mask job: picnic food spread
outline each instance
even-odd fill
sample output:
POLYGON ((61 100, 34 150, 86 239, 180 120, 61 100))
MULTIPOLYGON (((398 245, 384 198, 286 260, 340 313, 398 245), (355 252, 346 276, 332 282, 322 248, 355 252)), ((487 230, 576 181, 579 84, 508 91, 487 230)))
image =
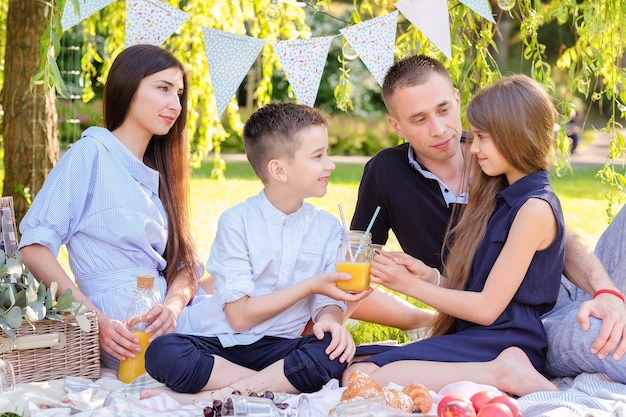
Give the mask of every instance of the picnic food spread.
MULTIPOLYGON (((339 401, 338 405, 347 402, 366 399, 370 398, 383 397, 387 406, 404 412, 411 413, 415 412, 426 413, 432 408, 432 397, 428 390, 420 384, 415 383, 406 386, 401 390, 388 387, 382 388, 375 380, 365 373, 361 371, 356 371, 349 375, 347 387, 343 392, 339 401)), ((335 408, 330 410, 329 415, 335 411, 335 408)))

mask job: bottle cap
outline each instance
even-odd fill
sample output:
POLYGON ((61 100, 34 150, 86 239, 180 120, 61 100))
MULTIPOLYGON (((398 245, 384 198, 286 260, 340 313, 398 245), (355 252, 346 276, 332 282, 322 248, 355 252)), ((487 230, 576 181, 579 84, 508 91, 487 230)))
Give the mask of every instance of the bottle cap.
POLYGON ((146 289, 152 289, 154 285, 154 277, 153 275, 145 274, 139 274, 137 277, 137 288, 146 289))

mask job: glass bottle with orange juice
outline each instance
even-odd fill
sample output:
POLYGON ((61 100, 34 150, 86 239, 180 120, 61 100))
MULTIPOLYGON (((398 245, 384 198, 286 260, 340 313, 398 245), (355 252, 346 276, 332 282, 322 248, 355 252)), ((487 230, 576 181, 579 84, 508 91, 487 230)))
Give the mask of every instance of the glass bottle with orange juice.
POLYGON ((342 280, 336 282, 337 287, 345 291, 352 292, 360 292, 366 290, 370 285, 370 272, 373 255, 373 249, 371 243, 371 234, 360 231, 350 230, 342 235, 341 242, 338 251, 338 257, 336 267, 336 272, 345 272, 351 274, 352 278, 346 281, 342 280))
POLYGON ((154 276, 150 275, 137 275, 137 284, 134 290, 135 292, 134 302, 130 307, 127 316, 127 322, 132 332, 139 340, 140 352, 136 352, 134 358, 128 358, 120 362, 120 366, 118 372, 118 379, 126 383, 130 383, 145 372, 145 364, 144 355, 149 343, 150 334, 144 332, 147 325, 142 316, 155 305, 154 276))

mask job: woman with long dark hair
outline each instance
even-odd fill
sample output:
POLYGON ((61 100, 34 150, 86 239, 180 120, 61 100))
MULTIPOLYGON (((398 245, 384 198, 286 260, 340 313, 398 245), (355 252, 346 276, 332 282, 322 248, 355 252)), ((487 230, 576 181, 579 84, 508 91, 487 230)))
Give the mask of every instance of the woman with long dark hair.
POLYGON ((137 274, 154 274, 159 303, 146 314, 149 326, 145 331, 155 337, 175 330, 177 316, 195 293, 198 268, 190 230, 188 195, 188 143, 186 138, 187 80, 184 67, 171 53, 160 47, 149 45, 136 45, 123 50, 112 64, 104 90, 103 110, 105 127, 89 127, 55 165, 20 225, 21 236, 20 247, 23 261, 36 278, 48 285, 56 281, 59 294, 70 288, 75 299, 97 313, 103 366, 112 368, 138 350, 137 339, 122 323, 133 297, 137 274), (70 278, 57 259, 61 245, 66 245, 74 279, 70 278))

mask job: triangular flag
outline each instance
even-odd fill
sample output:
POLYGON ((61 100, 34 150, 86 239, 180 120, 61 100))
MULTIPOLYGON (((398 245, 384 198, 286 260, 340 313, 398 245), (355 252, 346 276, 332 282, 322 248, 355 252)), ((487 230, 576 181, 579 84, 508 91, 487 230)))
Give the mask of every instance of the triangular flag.
POLYGON ((471 9, 486 19, 493 23, 495 23, 492 13, 492 11, 489 6, 489 0, 459 0, 464 4, 471 9))
POLYGON ((330 45, 335 36, 329 36, 298 40, 279 41, 272 44, 274 50, 299 103, 305 105, 312 107, 314 106, 322 75, 325 63, 327 59, 330 45))
POLYGON ((202 27, 206 54, 219 117, 220 117, 235 94, 237 89, 266 42, 260 39, 213 29, 202 27))
POLYGON ((418 29, 434 43, 448 59, 452 60, 451 48, 450 25, 446 1, 438 0, 399 0, 395 5, 398 10, 418 29))
POLYGON ((189 14, 160 1, 156 0, 126 0, 126 21, 125 46, 128 47, 137 44, 149 44, 159 46, 181 26, 189 18, 189 14))
POLYGON ((79 0, 79 14, 77 15, 71 0, 66 0, 61 20, 63 31, 65 31, 74 26, 83 20, 94 14, 110 4, 116 0, 79 0))
POLYGON ((384 16, 374 18, 359 24, 355 25, 339 30, 381 86, 386 72, 393 63, 398 12, 398 9, 389 14, 384 16))

